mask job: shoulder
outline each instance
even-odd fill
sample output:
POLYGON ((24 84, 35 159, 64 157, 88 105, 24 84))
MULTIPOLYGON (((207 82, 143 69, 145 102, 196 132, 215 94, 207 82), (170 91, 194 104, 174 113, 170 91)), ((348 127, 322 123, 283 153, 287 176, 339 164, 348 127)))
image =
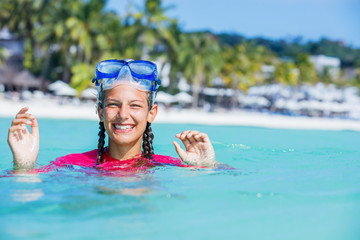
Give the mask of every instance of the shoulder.
POLYGON ((87 167, 92 167, 96 163, 97 153, 97 149, 94 149, 94 150, 82 153, 76 153, 67 155, 60 157, 59 157, 54 161, 52 163, 57 166, 71 165, 75 165, 87 167))

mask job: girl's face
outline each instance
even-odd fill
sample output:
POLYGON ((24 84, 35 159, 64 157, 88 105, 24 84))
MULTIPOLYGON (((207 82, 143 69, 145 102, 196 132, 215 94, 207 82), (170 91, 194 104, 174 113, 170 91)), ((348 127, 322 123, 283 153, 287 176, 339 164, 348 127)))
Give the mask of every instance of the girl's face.
POLYGON ((119 146, 131 146, 138 143, 141 147, 142 137, 145 130, 147 122, 151 123, 155 119, 157 112, 157 105, 153 105, 152 109, 149 112, 149 108, 147 98, 147 93, 136 89, 126 84, 121 84, 109 90, 106 90, 104 102, 102 104, 103 108, 98 107, 100 121, 103 121, 105 129, 109 137, 109 140, 119 146))

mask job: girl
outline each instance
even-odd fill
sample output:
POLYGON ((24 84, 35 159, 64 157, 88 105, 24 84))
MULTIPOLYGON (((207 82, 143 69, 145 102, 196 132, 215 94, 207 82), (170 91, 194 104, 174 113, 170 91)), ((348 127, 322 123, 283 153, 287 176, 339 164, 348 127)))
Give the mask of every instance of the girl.
MULTIPOLYGON (((105 60, 97 64, 93 81, 97 87, 97 111, 99 118, 99 134, 98 148, 88 152, 77 154, 72 154, 58 158, 49 165, 41 168, 37 171, 48 171, 57 166, 77 165, 87 167, 94 167, 105 170, 137 170, 162 165, 214 167, 218 165, 216 161, 213 147, 207 135, 193 130, 185 131, 175 136, 184 143, 185 151, 175 140, 173 144, 182 161, 171 157, 154 154, 152 142, 153 136, 151 125, 157 115, 158 107, 154 102, 156 92, 161 82, 158 78, 156 65, 148 61, 123 59, 125 60, 105 60), (105 131, 108 136, 108 147, 104 148, 105 131)), ((39 133, 37 119, 27 112, 28 106, 20 110, 9 129, 8 140, 13 156, 15 169, 30 169, 34 167, 39 151, 39 133), (25 125, 31 126, 31 134, 27 129, 25 125)))

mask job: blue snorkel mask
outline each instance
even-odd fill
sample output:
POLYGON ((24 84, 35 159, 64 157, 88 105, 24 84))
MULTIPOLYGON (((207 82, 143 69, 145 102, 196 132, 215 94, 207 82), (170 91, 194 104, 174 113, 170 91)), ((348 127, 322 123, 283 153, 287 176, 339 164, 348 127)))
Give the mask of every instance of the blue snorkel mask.
POLYGON ((113 88, 118 85, 123 84, 128 84, 139 90, 152 93, 152 104, 154 104, 157 89, 158 89, 162 81, 158 78, 158 74, 156 64, 149 61, 139 60, 126 59, 120 60, 112 59, 114 60, 107 60, 99 62, 96 66, 95 75, 94 79, 92 81, 97 87, 97 102, 98 104, 100 92, 106 90, 113 88))

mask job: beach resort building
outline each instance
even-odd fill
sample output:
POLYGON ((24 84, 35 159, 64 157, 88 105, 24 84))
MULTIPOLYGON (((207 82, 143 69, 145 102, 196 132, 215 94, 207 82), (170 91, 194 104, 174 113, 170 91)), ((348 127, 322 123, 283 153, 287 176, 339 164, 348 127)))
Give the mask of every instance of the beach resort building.
POLYGON ((339 58, 322 55, 312 55, 310 58, 310 60, 313 64, 315 68, 319 75, 324 75, 327 70, 329 74, 330 74, 332 78, 336 78, 339 76, 340 72, 341 62, 339 58))

